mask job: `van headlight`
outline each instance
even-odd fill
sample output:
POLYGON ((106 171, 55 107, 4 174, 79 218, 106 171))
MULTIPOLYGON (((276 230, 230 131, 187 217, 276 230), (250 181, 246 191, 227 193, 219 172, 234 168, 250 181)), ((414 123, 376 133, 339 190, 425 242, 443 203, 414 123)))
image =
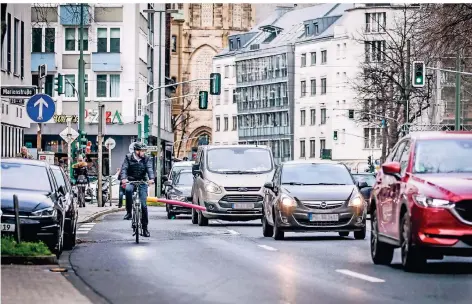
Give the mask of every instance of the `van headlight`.
POLYGON ((218 194, 222 193, 221 188, 217 185, 214 183, 210 181, 206 181, 205 184, 205 189, 206 191, 211 193, 218 194))
POLYGON ((447 200, 431 198, 421 194, 417 194, 419 195, 414 195, 413 198, 416 204, 422 207, 441 208, 448 208, 452 206, 454 206, 454 204, 447 200))
POLYGON ((57 213, 57 211, 54 207, 51 207, 47 208, 32 212, 33 217, 34 216, 47 217, 56 217, 57 213))
POLYGON ((348 206, 355 207, 360 207, 364 206, 364 200, 362 196, 358 193, 357 193, 353 195, 349 202, 348 206))

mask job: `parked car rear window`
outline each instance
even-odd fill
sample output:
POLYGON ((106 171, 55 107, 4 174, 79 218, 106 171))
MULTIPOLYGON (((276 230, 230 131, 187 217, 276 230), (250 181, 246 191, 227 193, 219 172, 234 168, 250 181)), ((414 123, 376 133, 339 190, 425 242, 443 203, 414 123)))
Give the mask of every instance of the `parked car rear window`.
POLYGON ((311 184, 334 184, 353 185, 354 183, 351 175, 348 170, 344 165, 336 164, 325 164, 308 163, 304 164, 294 164, 284 165, 283 167, 281 180, 282 184, 292 183, 311 184))
POLYGON ((415 173, 472 173, 472 139, 442 139, 440 140, 421 140, 417 142, 416 147, 415 160, 413 169, 415 173))
POLYGON ((1 168, 1 188, 8 188, 25 190, 40 191, 50 192, 52 191, 46 167, 40 166, 31 165, 15 163, 2 163, 1 168))
POLYGON ((270 172, 273 167, 271 153, 269 150, 261 148, 232 147, 234 148, 226 148, 208 149, 207 158, 208 169, 213 172, 223 173, 228 172, 239 172, 262 173, 270 172))

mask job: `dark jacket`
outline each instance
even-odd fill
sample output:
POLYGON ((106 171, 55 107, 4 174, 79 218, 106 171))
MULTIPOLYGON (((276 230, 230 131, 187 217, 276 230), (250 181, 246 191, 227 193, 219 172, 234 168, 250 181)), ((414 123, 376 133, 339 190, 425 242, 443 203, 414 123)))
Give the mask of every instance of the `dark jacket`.
POLYGON ((121 168, 120 179, 122 180, 126 179, 130 181, 136 181, 147 180, 147 177, 152 180, 154 179, 154 175, 152 165, 152 161, 150 157, 146 156, 138 162, 132 153, 127 154, 121 168))
POLYGON ((73 165, 73 176, 76 182, 79 177, 80 176, 84 176, 86 179, 88 184, 90 182, 89 180, 88 171, 86 163, 82 163, 84 162, 80 163, 77 163, 73 165))

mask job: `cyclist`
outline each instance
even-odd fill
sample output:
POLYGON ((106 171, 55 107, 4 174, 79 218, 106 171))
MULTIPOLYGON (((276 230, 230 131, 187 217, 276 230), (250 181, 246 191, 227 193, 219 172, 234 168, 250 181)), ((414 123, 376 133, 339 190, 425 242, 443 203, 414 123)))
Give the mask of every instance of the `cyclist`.
MULTIPOLYGON (((154 181, 154 175, 152 167, 152 162, 151 158, 145 155, 147 148, 145 144, 137 142, 134 146, 134 153, 127 154, 122 165, 120 174, 121 176, 123 186, 129 181, 146 181, 151 185, 154 181)), ((143 237, 149 237, 150 235, 147 227, 148 225, 148 216, 147 203, 148 185, 144 184, 141 184, 138 190, 142 208, 142 215, 143 237)), ((132 199, 134 188, 134 184, 127 184, 125 189, 126 205, 127 213, 124 218, 126 220, 130 220, 132 217, 132 199)))
POLYGON ((79 207, 85 206, 85 184, 89 184, 87 185, 90 186, 90 184, 87 167, 88 167, 88 165, 86 161, 85 163, 83 157, 79 155, 77 159, 77 163, 76 163, 72 166, 73 170, 73 177, 75 181, 75 185, 80 185, 80 187, 78 187, 78 191, 80 191, 79 196, 79 207))

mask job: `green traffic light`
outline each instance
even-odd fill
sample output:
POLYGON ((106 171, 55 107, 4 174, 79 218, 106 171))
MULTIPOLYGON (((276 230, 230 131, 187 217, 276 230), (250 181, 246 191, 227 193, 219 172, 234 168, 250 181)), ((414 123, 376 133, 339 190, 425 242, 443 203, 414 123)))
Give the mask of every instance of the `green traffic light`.
POLYGON ((199 109, 201 109, 203 110, 208 108, 208 92, 206 91, 200 91, 199 94, 199 109))
POLYGON ((219 73, 211 73, 210 76, 210 95, 220 95, 221 93, 221 74, 219 73))

